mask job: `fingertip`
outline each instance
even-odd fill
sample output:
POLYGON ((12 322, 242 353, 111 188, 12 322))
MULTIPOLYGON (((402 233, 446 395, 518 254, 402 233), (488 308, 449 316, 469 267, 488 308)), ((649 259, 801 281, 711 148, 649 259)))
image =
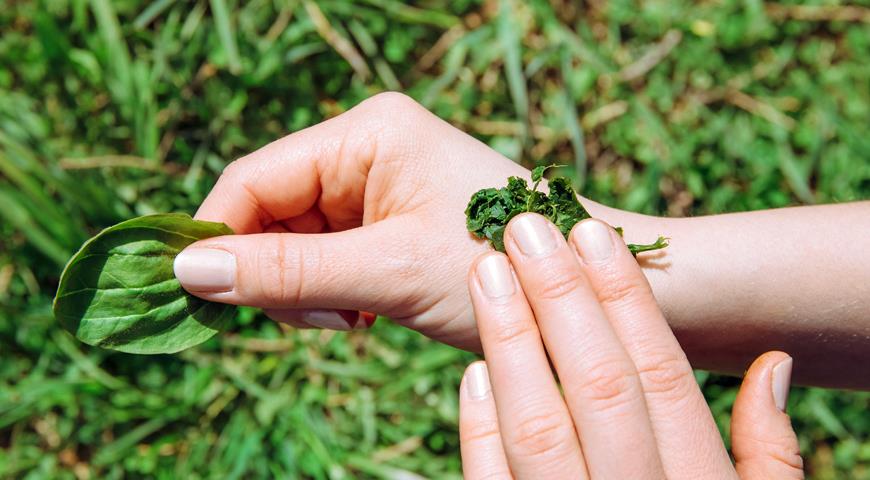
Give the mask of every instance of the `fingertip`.
POLYGON ((791 381, 791 374, 794 360, 787 353, 779 351, 770 351, 759 356, 750 366, 745 377, 744 382, 748 381, 754 383, 759 395, 768 397, 780 411, 785 411, 785 406, 791 381))
POLYGON ((569 236, 569 241, 576 254, 585 262, 589 264, 599 264, 607 261, 614 257, 617 245, 616 237, 614 229, 609 225, 597 219, 589 218, 579 222, 573 227, 569 236))
POLYGON ((177 255, 173 261, 173 273, 184 289, 194 295, 225 292, 231 291, 234 286, 237 266, 234 254, 225 250, 205 247, 192 244, 177 255))
POLYGON ((746 373, 735 403, 735 413, 739 416, 738 408, 746 411, 752 410, 756 412, 760 409, 772 413, 774 409, 779 412, 785 411, 789 391, 793 359, 786 353, 779 351, 771 351, 763 354, 753 361, 746 373))
POLYGON ((524 212, 511 219, 506 228, 504 236, 505 248, 509 257, 516 258, 530 257, 530 258, 547 256, 560 247, 565 241, 561 231, 546 217, 540 214, 532 212, 524 212))
POLYGON ((474 286, 479 285, 479 277, 478 272, 482 265, 490 258, 500 258, 509 264, 510 261, 507 255, 501 252, 495 251, 488 251, 477 256, 472 262, 467 274, 467 282, 471 290, 474 286))
POLYGON ((485 361, 480 360, 472 363, 465 370, 460 387, 465 392, 467 399, 477 401, 487 399, 491 393, 491 387, 488 369, 485 361))
POLYGON ((738 473, 742 476, 765 478, 802 478, 802 462, 797 439, 788 416, 785 412, 793 359, 785 352, 773 351, 762 355, 752 363, 745 376, 734 405, 732 417, 732 447, 736 461, 738 473))
POLYGON ((468 366, 462 378, 460 388, 459 429, 461 458, 463 474, 465 479, 500 478, 512 478, 501 439, 498 413, 489 383, 487 367, 485 361, 475 361, 468 366))

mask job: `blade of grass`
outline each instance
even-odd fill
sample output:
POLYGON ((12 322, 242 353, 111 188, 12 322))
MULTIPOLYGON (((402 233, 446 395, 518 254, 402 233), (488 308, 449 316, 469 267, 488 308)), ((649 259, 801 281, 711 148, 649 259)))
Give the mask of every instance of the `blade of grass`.
POLYGON ((0 205, 4 205, 0 210, 0 217, 4 217, 8 222, 19 230, 37 250, 53 261, 57 266, 63 266, 71 255, 72 251, 54 240, 53 236, 48 234, 36 224, 26 208, 21 205, 26 199, 13 190, 5 189, 0 184, 0 205))
POLYGON ((198 2, 193 6, 182 25, 180 32, 180 38, 183 40, 187 40, 191 38, 199 26, 204 16, 206 9, 204 3, 198 2))
POLYGON ((52 334, 52 338, 60 350, 85 374, 111 390, 115 390, 128 387, 126 383, 108 373, 97 365, 91 358, 84 355, 72 341, 69 333, 59 330, 55 330, 52 334))
POLYGON ((103 44, 107 51, 108 56, 107 60, 113 79, 112 92, 122 105, 129 105, 131 96, 135 96, 131 89, 132 85, 131 60, 127 44, 123 37, 118 19, 111 2, 107 0, 90 0, 90 4, 93 11, 103 44))
POLYGON ((428 24, 447 29, 461 23, 458 18, 450 14, 431 9, 425 9, 412 6, 406 4, 395 0, 363 0, 366 2, 381 9, 387 14, 393 16, 398 20, 410 23, 428 24))
POLYGON ((401 90, 401 84, 389 65, 384 59, 379 56, 377 44, 374 39, 363 24, 356 20, 351 20, 348 26, 351 33, 362 49, 364 54, 370 58, 375 67, 375 71, 382 82, 387 89, 396 91, 401 90))
POLYGON ((133 26, 138 30, 142 30, 146 27, 171 6, 175 3, 176 0, 156 0, 148 5, 133 22, 133 26))
POLYGON ((422 105, 429 108, 444 89, 454 82, 458 75, 460 70, 465 62, 468 51, 468 44, 465 42, 457 42, 448 52, 445 56, 443 61, 444 65, 444 72, 430 84, 420 99, 422 105))
POLYGON ((148 436, 156 432, 177 418, 179 414, 169 411, 150 419, 130 430, 122 436, 100 448, 93 457, 92 463, 97 466, 104 466, 118 461, 126 455, 137 444, 148 436))
POLYGON ((371 72, 365 61, 350 41, 339 34, 332 26, 327 18, 323 13, 316 3, 309 0, 304 2, 304 7, 310 18, 317 30, 318 34, 343 58, 347 61, 360 78, 361 80, 365 81, 371 76, 371 72))
POLYGON ((312 42, 309 43, 298 45, 288 49, 284 57, 285 62, 292 64, 300 62, 314 55, 327 51, 328 47, 322 42, 312 42))
POLYGON ((501 0, 499 9, 498 28, 498 37, 501 48, 504 54, 504 66, 507 81, 517 118, 523 127, 520 134, 520 141, 524 146, 529 142, 529 102, 525 76, 523 74, 522 56, 520 34, 520 30, 513 16, 515 9, 513 0, 501 0))
POLYGON ((229 71, 234 74, 240 74, 242 71, 242 65, 237 46, 235 32, 225 0, 210 0, 211 9, 215 24, 221 44, 227 57, 229 71))
POLYGON ((622 69, 617 76, 623 81, 632 81, 642 77, 669 55, 672 50, 679 44, 682 39, 682 33, 678 30, 669 30, 660 41, 648 48, 646 52, 639 58, 622 69))
POLYGON ((804 169, 799 166, 792 150, 788 142, 788 134, 783 129, 775 128, 774 135, 777 147, 778 165, 791 190, 803 203, 810 204, 817 203, 809 183, 808 178, 809 169, 804 169))
POLYGON ((561 66, 563 78, 560 95, 561 99, 560 104, 564 110, 563 119, 574 153, 574 168, 575 176, 574 180, 577 191, 582 192, 586 180, 587 160, 583 130, 578 116, 577 109, 567 89, 564 77, 571 68, 571 58, 567 49, 563 49, 561 56, 561 66))
POLYGON ((595 69, 599 73, 607 73, 611 72, 615 69, 595 51, 587 45, 585 41, 563 24, 558 24, 546 33, 551 37, 551 42, 568 46, 572 53, 595 69))

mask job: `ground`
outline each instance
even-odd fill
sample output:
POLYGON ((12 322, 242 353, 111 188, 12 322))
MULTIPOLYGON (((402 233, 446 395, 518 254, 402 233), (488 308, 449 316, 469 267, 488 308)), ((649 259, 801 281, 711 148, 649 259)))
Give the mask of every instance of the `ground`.
MULTIPOLYGON (((178 355, 135 356, 86 347, 65 333, 50 315, 50 304, 62 265, 83 241, 100 228, 140 214, 195 210, 227 162, 276 138, 341 112, 382 90, 403 90, 440 116, 526 166, 556 162, 569 166, 585 196, 622 208, 654 214, 681 216, 870 198, 870 2, 767 3, 756 0, 684 1, 424 1, 369 0, 353 3, 336 0, 173 1, 45 0, 3 2, 0 22, 0 476, 34 478, 366 478, 459 478, 456 392, 462 370, 475 356, 430 341, 382 319, 372 333, 284 332, 251 309, 242 311, 230 332, 178 355)), ((789 406, 810 474, 815 478, 870 478, 870 394, 795 388, 789 406)), ((725 435, 738 380, 699 372, 697 376, 725 435)))

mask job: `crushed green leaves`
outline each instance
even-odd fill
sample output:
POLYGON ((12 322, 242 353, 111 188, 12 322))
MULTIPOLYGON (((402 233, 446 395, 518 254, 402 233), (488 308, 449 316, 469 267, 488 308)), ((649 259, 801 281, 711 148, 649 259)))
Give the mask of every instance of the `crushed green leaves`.
MULTIPOLYGON (((558 227, 563 236, 567 239, 574 225, 591 216, 578 199, 569 179, 562 177, 556 177, 548 181, 549 195, 537 190, 546 170, 555 166, 552 165, 533 169, 531 177, 534 185, 530 189, 526 180, 518 177, 510 177, 506 187, 482 189, 473 194, 466 209, 467 227, 470 232, 477 237, 489 241, 495 250, 505 252, 504 233, 507 225, 512 218, 524 212, 531 212, 543 215, 558 227)), ((668 245, 668 240, 660 235, 655 242, 650 244, 627 244, 628 248, 634 256, 641 252, 663 249, 668 245)), ((615 227, 616 231, 622 236, 622 228, 615 227)))

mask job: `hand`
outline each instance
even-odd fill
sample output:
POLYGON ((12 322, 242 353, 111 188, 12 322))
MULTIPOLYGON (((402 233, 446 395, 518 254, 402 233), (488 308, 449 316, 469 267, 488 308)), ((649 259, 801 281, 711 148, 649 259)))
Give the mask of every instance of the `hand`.
POLYGON ((598 220, 585 220, 574 227, 568 243, 544 217, 525 213, 512 220, 506 232, 506 255, 494 252, 480 256, 467 278, 486 361, 473 363, 466 372, 460 391, 460 434, 465 479, 516 478, 591 478, 595 479, 646 478, 690 479, 709 478, 804 478, 797 440, 785 411, 792 360, 782 352, 768 352, 757 359, 748 371, 735 403, 731 430, 736 467, 732 465, 719 433, 684 354, 668 326, 637 263, 614 230, 598 220), (563 397, 551 372, 548 356, 561 382, 563 397))
POLYGON ((386 315, 433 338, 467 349, 480 349, 464 278, 473 259, 489 247, 473 238, 465 228, 464 210, 472 193, 481 188, 503 185, 511 174, 528 178, 528 171, 439 119, 407 97, 392 93, 378 95, 337 117, 274 142, 228 166, 196 215, 198 219, 225 222, 239 235, 209 239, 189 246, 176 260, 176 275, 190 293, 212 301, 262 307, 271 318, 300 326, 350 327, 331 309, 364 310, 386 315))

